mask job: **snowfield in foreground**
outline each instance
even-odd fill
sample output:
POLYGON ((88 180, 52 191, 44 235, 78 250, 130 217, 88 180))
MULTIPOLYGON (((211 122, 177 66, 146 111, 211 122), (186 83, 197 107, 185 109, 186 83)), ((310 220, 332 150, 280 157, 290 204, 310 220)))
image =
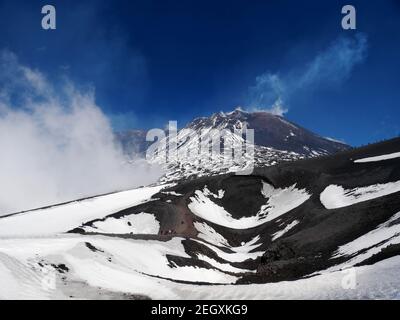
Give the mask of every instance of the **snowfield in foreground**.
POLYGON ((63 293, 63 289, 71 283, 79 283, 83 290, 88 287, 98 287, 108 290, 119 292, 128 292, 139 295, 146 295, 165 299, 171 291, 158 285, 158 278, 163 278, 194 282, 219 283, 233 283, 237 278, 224 273, 215 269, 208 269, 189 266, 178 267, 169 264, 166 255, 174 255, 188 258, 181 243, 182 239, 176 238, 166 242, 142 240, 126 240, 103 237, 61 236, 57 237, 36 239, 16 239, 0 241, 0 279, 9 279, 7 284, 2 283, 0 290, 0 298, 59 298, 63 293), (57 266, 67 266, 63 268, 57 270, 57 266))
MULTIPOLYGON (((154 201, 151 197, 162 190, 162 186, 137 189, 75 202, 46 209, 0 218, 0 299, 114 299, 135 298, 170 299, 331 299, 400 298, 398 288, 400 281, 397 275, 400 264, 400 257, 387 259, 371 266, 355 266, 390 245, 400 243, 400 225, 395 223, 400 217, 400 213, 395 214, 387 221, 368 233, 338 248, 336 256, 355 256, 346 262, 315 273, 310 277, 297 280, 262 284, 236 284, 244 275, 256 274, 257 268, 242 267, 242 263, 256 260, 264 255, 261 236, 257 235, 237 246, 231 245, 227 239, 207 222, 195 222, 194 226, 199 233, 197 238, 190 239, 177 236, 162 240, 138 239, 112 235, 119 233, 127 235, 128 233, 154 235, 160 231, 160 224, 152 213, 141 212, 116 218, 106 216, 128 206, 154 201), (65 234, 64 232, 84 224, 89 219, 99 219, 90 226, 83 227, 86 232, 100 232, 104 235, 78 234, 65 234), (356 288, 348 288, 346 282, 349 270, 355 274, 356 288), (198 252, 188 251, 188 245, 206 248, 198 252), (38 226, 35 221, 41 222, 38 226)), ((264 183, 260 192, 268 201, 259 212, 267 212, 262 223, 279 217, 300 205, 310 197, 308 193, 295 187, 275 188, 264 183)), ((260 216, 247 218, 236 225, 232 221, 226 211, 221 216, 221 210, 211 207, 210 211, 202 210, 209 220, 220 219, 225 225, 246 227, 260 224, 260 216)), ((218 206, 212 200, 223 199, 225 191, 212 192, 206 187, 195 192, 198 201, 206 201, 207 206, 218 206)), ((276 241, 299 224, 299 220, 279 222, 280 229, 271 235, 272 241, 276 241)), ((369 197, 373 191, 381 194, 393 189, 396 183, 367 189, 369 197)), ((348 197, 354 193, 344 192, 348 197)), ((362 189, 356 191, 363 195, 362 189)))
POLYGON ((148 187, 100 196, 41 209, 0 217, 0 299, 292 299, 400 299, 400 279, 397 274, 400 267, 400 157, 389 161, 374 161, 367 165, 357 165, 348 159, 367 158, 370 154, 392 154, 399 149, 400 139, 381 144, 377 153, 374 146, 368 146, 365 153, 357 150, 334 156, 275 167, 258 168, 253 175, 222 175, 184 181, 177 184, 148 187))
POLYGON ((226 283, 232 282, 236 278, 215 270, 190 267, 170 267, 165 264, 165 255, 169 253, 181 254, 180 238, 169 242, 128 240, 113 239, 99 236, 65 236, 39 239, 24 239, 2 240, 0 247, 0 277, 2 281, 0 288, 0 299, 42 299, 99 298, 122 298, 124 293, 135 297, 144 296, 154 299, 311 299, 378 299, 382 298, 399 299, 400 279, 397 274, 400 267, 400 256, 388 259, 371 266, 356 267, 350 271, 355 273, 357 287, 353 288, 346 283, 350 270, 330 272, 299 280, 265 284, 237 285, 198 285, 173 282, 153 276, 169 277, 173 276, 180 279, 226 283))

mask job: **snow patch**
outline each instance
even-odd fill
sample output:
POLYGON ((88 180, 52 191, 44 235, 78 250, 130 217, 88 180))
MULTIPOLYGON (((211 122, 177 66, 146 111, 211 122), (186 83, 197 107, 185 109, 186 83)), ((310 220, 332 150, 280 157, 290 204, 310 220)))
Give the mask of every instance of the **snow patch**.
POLYGON ((194 226, 198 232, 199 232, 198 237, 212 244, 219 246, 229 246, 228 240, 226 239, 213 228, 206 223, 196 222, 194 222, 194 226))
POLYGON ((164 191, 161 193, 168 195, 178 196, 182 196, 183 195, 174 191, 164 191))
POLYGON ((325 137, 325 139, 330 141, 333 142, 341 144, 346 145, 346 143, 344 141, 329 137, 325 137))
POLYGON ((196 215, 210 222, 230 228, 235 229, 246 229, 258 226, 264 223, 275 219, 300 205, 310 198, 310 194, 307 193, 305 189, 297 189, 295 185, 282 189, 278 188, 276 190, 273 186, 263 182, 263 187, 261 191, 264 197, 268 199, 266 204, 261 206, 260 210, 255 216, 236 219, 222 207, 218 205, 208 197, 209 193, 205 191, 196 190, 194 196, 190 198, 189 209, 196 215))
POLYGON ((94 222, 92 226, 86 226, 82 228, 87 232, 94 232, 112 234, 158 234, 160 227, 160 225, 153 214, 141 212, 141 213, 131 215, 119 218, 110 217, 103 221, 98 221, 94 222))
POLYGON ((400 157, 400 152, 395 152, 397 153, 386 154, 378 156, 369 157, 355 160, 354 159, 354 163, 364 163, 381 161, 386 160, 392 159, 400 157))
POLYGON ((251 240, 237 247, 233 247, 229 248, 231 252, 227 252, 222 250, 214 245, 197 240, 194 240, 206 246, 213 251, 222 259, 229 262, 242 262, 246 260, 250 259, 254 260, 264 254, 264 251, 259 251, 255 252, 253 251, 262 244, 255 244, 260 240, 259 235, 251 240))
POLYGON ((225 193, 225 191, 223 190, 218 190, 218 194, 215 194, 210 191, 207 187, 206 185, 203 190, 204 195, 207 196, 211 196, 217 199, 222 199, 225 193))
POLYGON ((297 220, 295 220, 289 224, 283 229, 277 232, 272 235, 272 241, 273 241, 281 237, 282 236, 297 225, 300 222, 297 220))
POLYGON ((257 216, 264 222, 270 221, 275 219, 290 211, 299 206, 309 199, 312 196, 304 189, 300 189, 296 188, 296 184, 286 188, 275 188, 271 185, 263 181, 262 193, 268 200, 266 204, 262 206, 257 216))
POLYGON ((400 181, 395 182, 391 182, 383 184, 377 184, 364 187, 355 188, 351 189, 345 189, 341 186, 335 185, 330 185, 324 189, 324 191, 320 195, 320 200, 326 209, 332 209, 344 207, 352 205, 361 202, 370 200, 387 195, 398 192, 400 191, 400 181))
POLYGON ((197 258, 208 263, 215 268, 222 271, 226 272, 235 273, 254 272, 256 271, 254 270, 242 269, 234 267, 227 263, 221 263, 209 257, 202 254, 197 254, 197 258))

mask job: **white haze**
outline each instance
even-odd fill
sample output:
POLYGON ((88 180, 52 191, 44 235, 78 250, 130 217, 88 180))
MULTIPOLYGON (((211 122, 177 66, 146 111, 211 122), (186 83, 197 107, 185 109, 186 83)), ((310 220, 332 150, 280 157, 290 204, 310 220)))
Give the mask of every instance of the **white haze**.
POLYGON ((324 87, 337 86, 349 79, 355 67, 366 60, 368 45, 367 37, 362 32, 350 37, 341 36, 331 43, 329 47, 315 55, 307 64, 278 73, 266 72, 256 77, 255 85, 249 88, 249 111, 266 111, 281 116, 288 112, 290 103, 292 99, 300 94, 306 94, 317 90, 324 87))
POLYGON ((0 53, 0 215, 98 194, 130 188, 155 182, 162 173, 159 168, 149 167, 146 162, 138 160, 134 165, 127 163, 120 146, 116 144, 111 126, 107 118, 96 104, 93 90, 86 92, 76 90, 72 84, 66 81, 61 85, 51 84, 42 73, 20 64, 16 56, 7 50, 0 53))

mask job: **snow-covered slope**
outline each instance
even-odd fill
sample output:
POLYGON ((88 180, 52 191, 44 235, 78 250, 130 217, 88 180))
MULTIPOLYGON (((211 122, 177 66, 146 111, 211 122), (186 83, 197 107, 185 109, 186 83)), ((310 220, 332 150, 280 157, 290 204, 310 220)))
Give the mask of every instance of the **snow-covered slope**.
POLYGON ((164 299, 275 299, 317 299, 400 298, 398 270, 400 266, 400 190, 396 189, 400 177, 400 158, 359 163, 353 160, 392 154, 400 150, 400 138, 327 157, 286 163, 276 166, 256 168, 253 175, 242 176, 233 174, 206 177, 177 184, 142 188, 78 201, 0 218, 0 299, 64 299, 74 298, 139 299, 143 298, 164 299))
POLYGON ((50 235, 65 232, 87 221, 104 217, 111 214, 119 211, 150 200, 151 196, 162 190, 163 186, 157 186, 151 187, 135 189, 77 201, 72 202, 43 209, 39 209, 31 211, 0 217, 0 237, 11 236, 39 236, 50 235))

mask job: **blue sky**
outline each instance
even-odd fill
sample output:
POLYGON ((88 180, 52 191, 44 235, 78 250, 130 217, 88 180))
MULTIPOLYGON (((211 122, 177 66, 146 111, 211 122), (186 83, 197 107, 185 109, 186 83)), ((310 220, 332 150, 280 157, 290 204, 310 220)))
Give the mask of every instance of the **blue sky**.
POLYGON ((229 111, 239 104, 248 109, 270 109, 278 99, 287 110, 285 117, 324 136, 334 137, 356 145, 400 135, 400 80, 400 2, 395 0, 379 1, 295 1, 290 0, 262 1, 73 1, 14 1, 0 1, 0 48, 14 52, 22 63, 41 71, 55 83, 66 76, 81 88, 95 88, 97 103, 109 117, 116 129, 162 127, 169 120, 177 120, 182 125, 194 117, 206 115, 218 111, 229 111), (57 10, 57 31, 45 31, 40 28, 41 8, 45 4, 54 4, 57 10), (350 3, 357 8, 357 31, 344 31, 341 27, 341 7, 350 3))

